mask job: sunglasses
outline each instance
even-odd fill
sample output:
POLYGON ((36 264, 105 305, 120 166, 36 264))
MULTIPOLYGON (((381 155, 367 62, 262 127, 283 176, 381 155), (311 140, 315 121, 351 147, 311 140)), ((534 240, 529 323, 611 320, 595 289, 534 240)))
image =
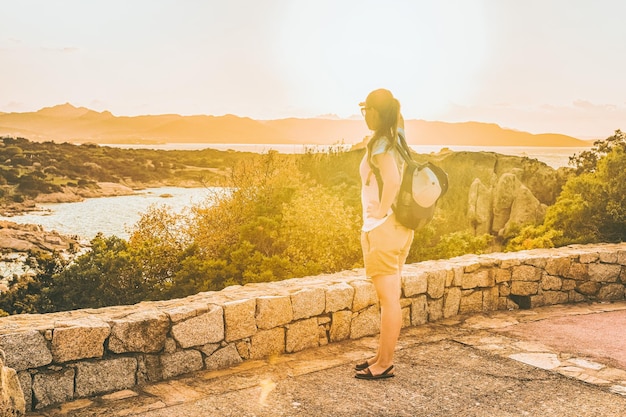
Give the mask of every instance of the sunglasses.
POLYGON ((373 108, 371 107, 361 107, 361 110, 362 116, 365 116, 368 110, 373 108))

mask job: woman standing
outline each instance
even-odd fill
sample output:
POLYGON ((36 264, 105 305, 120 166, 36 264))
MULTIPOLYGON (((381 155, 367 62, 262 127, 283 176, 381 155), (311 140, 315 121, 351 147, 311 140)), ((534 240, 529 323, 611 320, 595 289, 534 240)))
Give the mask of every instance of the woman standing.
POLYGON ((397 150, 398 130, 404 128, 398 100, 387 89, 377 89, 368 95, 365 102, 360 103, 362 113, 369 129, 374 133, 367 143, 367 152, 360 165, 360 174, 362 183, 361 196, 363 211, 363 222, 361 238, 366 275, 372 279, 380 303, 381 319, 378 351, 374 357, 356 366, 356 378, 365 379, 380 379, 394 376, 393 358, 402 323, 400 302, 401 290, 401 269, 405 262, 414 236, 414 232, 398 223, 393 212, 392 207, 399 190, 404 162, 397 150))

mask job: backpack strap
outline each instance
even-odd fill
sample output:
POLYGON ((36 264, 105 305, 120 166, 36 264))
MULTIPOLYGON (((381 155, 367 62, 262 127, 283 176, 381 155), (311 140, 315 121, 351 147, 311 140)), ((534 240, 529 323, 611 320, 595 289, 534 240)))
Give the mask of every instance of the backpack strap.
POLYGON ((414 160, 411 155, 411 150, 406 140, 404 132, 399 130, 398 133, 398 140, 396 144, 396 148, 401 156, 407 164, 409 163, 418 165, 418 169, 422 169, 424 167, 428 165, 428 162, 421 164, 414 160))
MULTIPOLYGON (((408 145, 403 131, 398 130, 398 141, 394 145, 395 148, 399 153, 406 163, 416 163, 411 156, 410 149, 408 145)), ((368 163, 372 171, 375 176, 378 186, 379 202, 382 197, 382 192, 383 184, 382 177, 378 168, 374 166, 371 160, 368 155, 368 163)), ((367 182, 369 185, 369 178, 367 182)))
POLYGON ((413 159, 410 155, 410 149, 406 141, 406 139, 403 133, 399 131, 398 134, 399 139, 397 144, 397 148, 404 159, 407 163, 416 165, 418 170, 428 167, 436 175, 442 190, 441 195, 442 196, 447 192, 448 188, 448 176, 446 172, 438 166, 430 162, 419 163, 413 159))
MULTIPOLYGON (((368 163, 370 166, 370 168, 374 175, 376 179, 378 187, 378 193, 379 201, 381 200, 382 196, 382 190, 383 184, 382 177, 378 168, 374 166, 369 157, 368 158, 368 163)), ((369 177, 368 179, 366 184, 369 184, 369 177)))
POLYGON ((412 159, 410 155, 410 149, 406 141, 406 139, 404 133, 400 130, 398 130, 398 140, 396 143, 396 148, 402 157, 405 161, 406 162, 412 161, 412 159))

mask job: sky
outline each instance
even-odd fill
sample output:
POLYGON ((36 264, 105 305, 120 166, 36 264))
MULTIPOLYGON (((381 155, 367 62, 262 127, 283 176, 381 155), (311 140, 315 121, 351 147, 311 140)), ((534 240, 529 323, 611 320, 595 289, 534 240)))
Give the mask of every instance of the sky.
POLYGON ((533 133, 561 133, 583 139, 606 138, 617 129, 626 129, 626 1, 618 0, 225 0, 0 0, 0 112, 26 112, 65 103, 124 116, 151 114, 214 115, 232 114, 257 119, 301 118, 334 115, 345 119, 359 114, 358 105, 373 88, 389 88, 401 102, 404 118, 452 122, 479 121, 533 133))

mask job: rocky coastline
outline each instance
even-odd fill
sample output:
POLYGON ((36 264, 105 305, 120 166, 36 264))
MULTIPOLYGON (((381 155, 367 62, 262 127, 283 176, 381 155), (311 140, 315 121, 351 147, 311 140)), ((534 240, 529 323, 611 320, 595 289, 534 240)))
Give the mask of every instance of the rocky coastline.
MULTIPOLYGON (((33 253, 40 252, 69 254, 80 252, 84 247, 84 243, 79 240, 78 236, 65 235, 53 230, 45 230, 42 226, 35 224, 21 224, 6 220, 0 220, 0 292, 6 289, 7 279, 17 271, 23 271, 24 259, 33 253)), ((79 202, 89 198, 120 196, 135 194, 142 187, 132 188, 126 185, 108 182, 99 182, 96 187, 88 188, 66 187, 60 192, 39 195, 33 199, 28 199, 21 202, 11 202, 0 205, 0 215, 10 217, 29 212, 46 210, 39 204, 48 203, 64 203, 79 202)))
POLYGON ((34 253, 60 253, 68 255, 77 253, 83 248, 77 236, 67 236, 54 231, 44 230, 41 226, 33 224, 20 224, 9 221, 0 220, 0 292, 8 290, 9 284, 8 280, 14 275, 27 272, 25 260, 34 253))
POLYGON ((0 220, 0 246, 2 253, 29 252, 57 252, 74 251, 80 248, 80 244, 76 236, 69 236, 63 235, 54 230, 50 231, 44 230, 41 226, 33 224, 20 224, 8 221, 4 221, 0 220))
POLYGON ((38 211, 43 210, 39 204, 46 203, 64 203, 79 202, 89 198, 120 196, 136 194, 137 189, 145 187, 132 188, 122 184, 110 182, 98 182, 95 187, 63 187, 62 191, 48 194, 40 194, 33 199, 26 199, 21 202, 6 202, 0 205, 0 216, 9 217, 27 212, 38 211))

